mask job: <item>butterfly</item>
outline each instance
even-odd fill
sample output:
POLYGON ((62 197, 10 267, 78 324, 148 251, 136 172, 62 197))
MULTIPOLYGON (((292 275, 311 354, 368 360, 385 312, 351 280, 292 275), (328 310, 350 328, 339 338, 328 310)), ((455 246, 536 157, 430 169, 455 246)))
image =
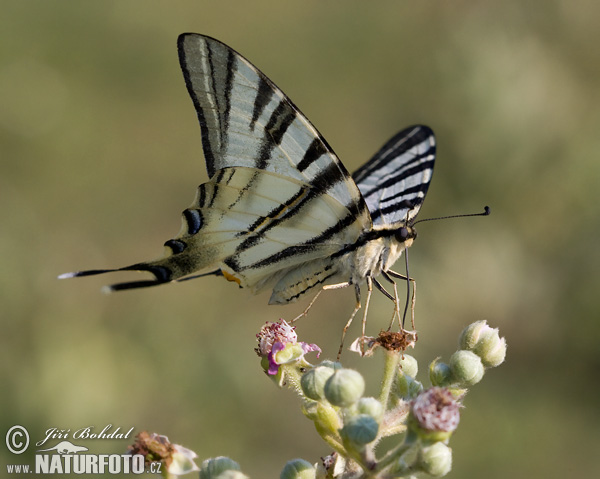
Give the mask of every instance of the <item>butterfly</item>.
POLYGON ((373 284, 398 303, 397 292, 392 277, 408 278, 392 271, 392 266, 417 237, 413 225, 431 181, 437 145, 432 130, 423 125, 412 126, 397 133, 364 165, 350 175, 324 138, 284 93, 265 75, 235 50, 215 39, 200 34, 186 33, 178 37, 178 49, 181 68, 200 123, 202 144, 209 180, 198 187, 195 199, 183 212, 182 227, 177 237, 165 242, 165 257, 116 269, 89 270, 63 274, 61 278, 86 276, 111 272, 132 270, 150 272, 155 278, 115 284, 107 288, 113 291, 152 286, 208 275, 222 276, 255 293, 271 288, 270 304, 288 304, 310 292, 349 286, 355 288, 356 306, 348 325, 360 307, 360 286, 366 283, 368 291, 367 306, 373 284), (380 275, 394 284, 394 296, 388 293, 376 279, 380 275))

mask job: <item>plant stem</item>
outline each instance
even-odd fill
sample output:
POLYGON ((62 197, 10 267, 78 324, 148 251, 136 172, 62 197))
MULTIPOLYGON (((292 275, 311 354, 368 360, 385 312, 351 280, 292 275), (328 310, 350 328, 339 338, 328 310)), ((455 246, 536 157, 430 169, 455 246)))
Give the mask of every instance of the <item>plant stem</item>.
POLYGON ((401 356, 401 352, 386 350, 384 370, 379 400, 387 412, 388 407, 389 397, 396 375, 401 356))
POLYGON ((387 452, 387 453, 377 464, 377 471, 380 471, 384 469, 394 461, 398 461, 403 454, 407 451, 414 445, 414 441, 410 440, 409 438, 405 438, 403 442, 394 448, 387 452))

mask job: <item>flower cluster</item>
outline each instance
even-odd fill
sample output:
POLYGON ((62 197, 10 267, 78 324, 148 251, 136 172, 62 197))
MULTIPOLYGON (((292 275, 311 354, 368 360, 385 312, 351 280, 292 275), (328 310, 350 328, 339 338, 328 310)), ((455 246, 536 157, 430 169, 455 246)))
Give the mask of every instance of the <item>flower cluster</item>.
MULTIPOLYGON (((460 350, 453 354, 448 365, 436 359, 429 366, 430 387, 426 387, 417 379, 418 365, 414 357, 404 354, 406 347, 413 346, 416 337, 402 333, 383 332, 376 338, 367 338, 357 342, 351 348, 363 356, 372 354, 378 348, 386 353, 381 387, 376 397, 365 396, 365 380, 358 371, 342 367, 341 363, 326 360, 313 367, 303 358, 307 352, 320 352, 319 346, 298 341, 295 329, 281 319, 278 323, 267 323, 258 335, 258 353, 265 371, 278 385, 293 385, 302 399, 302 413, 314 423, 316 431, 333 452, 314 464, 302 459, 294 459, 286 464, 280 477, 284 479, 349 479, 357 477, 386 478, 414 477, 418 472, 440 477, 451 471, 452 453, 448 443, 459 423, 461 404, 469 387, 480 381, 486 368, 496 367, 503 362, 506 352, 506 341, 483 320, 466 327, 460 337, 460 350), (395 443, 382 452, 376 448, 385 437, 397 438, 395 443)), ((201 479, 246 479, 236 462, 220 456, 203 462, 200 474, 201 479)))
POLYGON ((433 385, 448 387, 454 389, 458 392, 481 381, 486 369, 498 366, 504 361, 506 354, 506 343, 504 338, 500 338, 498 329, 492 328, 483 320, 473 323, 463 330, 459 340, 460 349, 452 355, 448 364, 441 362, 439 358, 432 362, 430 369, 430 380, 433 385))

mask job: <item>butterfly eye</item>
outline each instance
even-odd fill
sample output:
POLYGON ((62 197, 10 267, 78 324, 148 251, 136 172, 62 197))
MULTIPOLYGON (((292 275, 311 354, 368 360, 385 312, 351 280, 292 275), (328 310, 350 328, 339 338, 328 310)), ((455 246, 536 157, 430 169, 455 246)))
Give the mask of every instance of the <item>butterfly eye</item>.
POLYGON ((405 240, 408 236, 408 229, 404 227, 401 227, 398 232, 398 236, 401 240, 405 240))

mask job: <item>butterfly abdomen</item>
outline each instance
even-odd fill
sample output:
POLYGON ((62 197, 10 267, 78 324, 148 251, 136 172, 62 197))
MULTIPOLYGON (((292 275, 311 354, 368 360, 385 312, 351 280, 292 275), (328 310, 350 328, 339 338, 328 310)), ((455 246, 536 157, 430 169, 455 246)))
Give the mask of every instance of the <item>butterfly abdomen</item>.
POLYGON ((403 250, 412 244, 413 238, 408 238, 403 241, 399 241, 390 230, 377 237, 357 241, 355 244, 351 244, 332 256, 309 261, 286 272, 279 278, 273 289, 269 304, 285 304, 295 301, 305 294, 313 290, 320 290, 324 285, 346 282, 350 284, 362 284, 367 276, 376 277, 383 271, 389 270, 401 255, 403 250))
POLYGON ((314 290, 320 290, 325 284, 332 284, 341 280, 338 269, 339 263, 331 258, 324 258, 316 260, 310 261, 287 271, 283 275, 277 282, 273 288, 273 292, 268 304, 285 304, 294 302, 308 292, 314 290))

